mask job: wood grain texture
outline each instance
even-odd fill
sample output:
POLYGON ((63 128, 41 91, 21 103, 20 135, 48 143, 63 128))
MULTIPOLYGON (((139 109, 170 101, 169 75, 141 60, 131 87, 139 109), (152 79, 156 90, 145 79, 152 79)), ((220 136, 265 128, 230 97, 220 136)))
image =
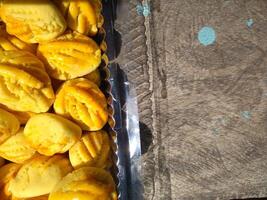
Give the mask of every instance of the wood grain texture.
POLYGON ((267 78, 267 28, 267 0, 237 0, 233 1, 215 0, 154 0, 150 2, 152 12, 150 16, 146 18, 139 16, 135 13, 136 1, 131 1, 130 11, 131 18, 130 22, 131 30, 126 30, 120 25, 121 30, 126 47, 124 47, 125 57, 121 59, 123 69, 127 74, 130 81, 136 85, 139 105, 140 119, 153 134, 153 142, 143 158, 145 199, 157 200, 180 199, 224 199, 258 197, 267 197, 267 78), (201 45, 197 39, 197 32, 205 25, 213 26, 217 34, 216 43, 206 47, 201 45), (246 21, 249 17, 255 21, 252 28, 246 27, 246 21))

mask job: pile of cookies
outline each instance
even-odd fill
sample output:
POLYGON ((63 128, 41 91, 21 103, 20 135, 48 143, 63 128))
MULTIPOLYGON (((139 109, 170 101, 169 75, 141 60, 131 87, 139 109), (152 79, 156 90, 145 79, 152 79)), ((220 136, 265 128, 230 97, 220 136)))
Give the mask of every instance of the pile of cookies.
POLYGON ((106 48, 105 43, 97 44, 93 39, 102 28, 103 22, 101 0, 0 0, 0 7, 0 200, 116 200, 117 196, 115 184, 109 170, 112 164, 111 157, 111 148, 109 135, 103 128, 108 120, 108 106, 106 97, 99 87, 101 82, 100 72, 98 68, 103 61, 108 62, 104 52, 106 48))

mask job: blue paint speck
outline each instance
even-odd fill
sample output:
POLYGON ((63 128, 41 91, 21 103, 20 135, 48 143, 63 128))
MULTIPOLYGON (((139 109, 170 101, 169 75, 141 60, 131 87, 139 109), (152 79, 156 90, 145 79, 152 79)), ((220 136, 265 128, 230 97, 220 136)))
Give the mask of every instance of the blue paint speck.
POLYGON ((136 7, 137 13, 139 15, 143 15, 143 8, 142 4, 138 4, 136 7))
POLYGON ((242 110, 241 115, 244 119, 249 120, 251 119, 251 112, 247 111, 243 111, 242 110))
POLYGON ((213 44, 216 40, 216 33, 214 29, 212 27, 208 26, 203 26, 205 27, 202 27, 198 33, 198 39, 201 44, 205 46, 207 46, 213 44))
POLYGON ((246 23, 248 28, 252 28, 252 27, 254 23, 253 19, 249 18, 250 19, 247 19, 246 23))
POLYGON ((146 17, 150 15, 151 12, 150 7, 146 2, 145 4, 141 5, 143 4, 138 4, 136 7, 137 13, 138 15, 142 15, 146 17))

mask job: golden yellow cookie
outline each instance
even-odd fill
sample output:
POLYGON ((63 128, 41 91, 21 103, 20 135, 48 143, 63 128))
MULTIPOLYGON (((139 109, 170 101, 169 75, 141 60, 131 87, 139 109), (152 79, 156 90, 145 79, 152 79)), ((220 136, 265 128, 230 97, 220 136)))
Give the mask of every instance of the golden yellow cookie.
POLYGON ((93 82, 98 86, 100 86, 101 82, 100 71, 97 69, 92 72, 84 76, 84 78, 85 78, 93 82))
POLYGON ((17 163, 23 163, 34 155, 36 151, 28 144, 23 133, 23 128, 21 128, 16 134, 10 137, 4 142, 1 144, 0 145, 0 156, 6 159, 7 160, 17 163))
POLYGON ((12 114, 9 112, 5 110, 0 108, 0 144, 2 143, 11 136, 15 134, 19 129, 20 127, 20 123, 18 119, 12 114))
POLYGON ((40 114, 32 116, 27 123, 24 130, 24 134, 27 140, 32 147, 41 154, 49 156, 53 155, 57 153, 63 153, 67 151, 80 139, 82 132, 80 127, 74 123, 62 117, 55 114, 47 113, 43 113, 45 114, 40 114))
POLYGON ((35 197, 43 195, 50 193, 57 183, 67 174, 73 170, 69 161, 69 160, 62 155, 56 155, 51 157, 41 156, 42 155, 35 157, 22 166, 19 170, 16 176, 10 181, 9 190, 15 198, 28 198, 35 197))
POLYGON ((10 163, 5 165, 0 168, 0 199, 3 200, 10 200, 11 196, 11 194, 8 190, 10 180, 14 177, 21 166, 21 165, 13 163, 10 163))
POLYGON ((54 100, 54 93, 52 88, 50 79, 45 70, 42 62, 38 59, 32 54, 28 52, 24 51, 0 51, 0 103, 12 110, 24 112, 36 112, 34 113, 44 112, 48 111, 54 100))
POLYGON ((37 48, 37 45, 33 44, 29 44, 25 42, 24 42, 16 37, 12 35, 10 35, 6 32, 5 27, 6 26, 0 25, 0 49, 5 50, 21 50, 28 51, 32 53, 35 53, 37 48))
POLYGON ((69 33, 60 37, 53 41, 39 45, 37 55, 45 64, 48 74, 55 79, 64 80, 72 79, 78 77, 83 76, 95 70, 99 65, 101 61, 101 51, 99 47, 94 40, 90 38, 77 33, 69 33))
POLYGON ((54 0, 60 9, 62 13, 65 17, 68 25, 71 29, 85 35, 93 36, 97 34, 98 30, 103 24, 104 20, 103 21, 103 17, 101 14, 102 6, 101 1, 97 0, 54 0))
POLYGON ((29 43, 35 43, 48 41, 55 38, 60 35, 65 31, 66 27, 66 23, 61 13, 57 7, 49 0, 3 0, 3 4, 1 8, 1 19, 5 22, 7 31, 9 34, 14 35, 23 41, 29 43))
POLYGON ((58 183, 49 196, 49 200, 73 200, 77 199, 82 200, 117 200, 117 195, 115 189, 115 185, 112 176, 106 171, 100 168, 87 167, 83 167, 74 171, 66 176, 58 183))
POLYGON ((74 168, 77 168, 83 166, 88 166, 104 168, 109 164, 109 162, 108 158, 110 154, 110 144, 108 134, 104 131, 98 131, 96 132, 86 132, 79 142, 76 143, 69 151, 69 158, 71 163, 74 168))
POLYGON ((96 131, 102 129, 106 123, 108 119, 107 101, 104 95, 98 87, 92 82, 84 78, 80 78, 66 81, 59 90, 54 104, 54 108, 55 112, 66 117, 70 117, 80 124, 83 130, 96 131))

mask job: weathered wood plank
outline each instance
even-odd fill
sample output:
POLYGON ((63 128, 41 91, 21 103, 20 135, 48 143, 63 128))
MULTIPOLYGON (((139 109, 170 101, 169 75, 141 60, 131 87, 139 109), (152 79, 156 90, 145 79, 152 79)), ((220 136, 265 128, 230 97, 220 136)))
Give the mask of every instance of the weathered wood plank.
POLYGON ((152 12, 150 16, 146 18, 136 15, 136 2, 131 0, 130 11, 131 19, 129 24, 133 32, 119 23, 119 29, 122 34, 125 45, 123 51, 127 53, 120 59, 122 68, 128 75, 129 80, 136 85, 139 104, 140 117, 147 142, 151 141, 151 131, 153 135, 153 142, 148 151, 143 156, 145 199, 224 199, 267 196, 267 111, 267 84, 266 80, 267 52, 267 1, 261 0, 252 1, 244 0, 229 1, 221 0, 207 0, 203 1, 193 0, 155 0, 149 1, 152 12), (206 47, 200 44, 197 39, 197 32, 205 25, 213 26, 217 34, 216 43, 206 47), (247 28, 246 21, 249 17, 255 21, 251 28, 247 28))

